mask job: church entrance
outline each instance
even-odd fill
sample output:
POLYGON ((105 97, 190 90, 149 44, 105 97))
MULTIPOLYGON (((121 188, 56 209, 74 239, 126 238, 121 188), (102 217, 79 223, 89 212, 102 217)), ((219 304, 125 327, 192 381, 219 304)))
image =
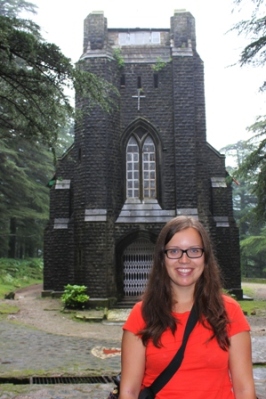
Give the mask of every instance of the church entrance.
POLYGON ((144 292, 146 285, 149 273, 152 265, 152 261, 154 249, 154 244, 147 240, 143 239, 138 239, 126 248, 123 255, 123 273, 124 285, 123 283, 125 297, 138 297, 144 292))

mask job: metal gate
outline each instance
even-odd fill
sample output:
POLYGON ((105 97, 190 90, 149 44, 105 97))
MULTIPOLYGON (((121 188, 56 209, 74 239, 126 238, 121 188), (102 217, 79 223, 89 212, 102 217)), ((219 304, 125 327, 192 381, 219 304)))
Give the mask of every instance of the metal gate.
POLYGON ((146 286, 147 281, 150 270, 152 265, 152 261, 154 249, 154 244, 147 240, 139 239, 127 247, 123 254, 124 280, 124 293, 125 297, 132 296, 138 296, 142 294, 146 286))

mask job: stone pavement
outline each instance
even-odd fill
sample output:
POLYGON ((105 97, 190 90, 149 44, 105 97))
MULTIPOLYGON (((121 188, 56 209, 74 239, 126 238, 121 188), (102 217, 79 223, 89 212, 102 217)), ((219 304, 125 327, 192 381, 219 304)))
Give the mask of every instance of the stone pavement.
MULTIPOLYGON (((63 376, 68 375, 72 376, 79 375, 87 376, 114 375, 120 371, 120 339, 117 335, 117 324, 122 325, 122 321, 114 323, 106 322, 106 327, 110 332, 106 341, 99 341, 96 336, 91 339, 51 334, 26 326, 18 324, 11 320, 2 320, 0 324, 0 377, 11 376, 15 377, 38 376, 63 376)), ((114 384, 110 383, 103 383, 91 384, 86 383, 82 384, 56 384, 48 385, 24 384, 18 385, 14 384, 0 384, 0 399, 107 399, 108 394, 114 384)), ((254 366, 254 374, 258 398, 266 399, 266 336, 252 336, 253 352, 253 363, 260 364, 259 366, 254 366)))

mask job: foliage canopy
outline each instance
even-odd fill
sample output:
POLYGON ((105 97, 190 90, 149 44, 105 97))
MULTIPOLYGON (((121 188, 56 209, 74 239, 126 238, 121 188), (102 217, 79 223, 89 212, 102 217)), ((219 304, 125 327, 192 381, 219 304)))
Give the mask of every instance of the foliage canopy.
POLYGON ((64 149, 68 142, 67 131, 70 125, 77 116, 72 105, 72 100, 66 93, 73 89, 82 97, 89 99, 89 103, 96 103, 108 110, 110 109, 109 94, 113 89, 111 85, 83 68, 81 60, 75 67, 69 58, 64 56, 56 45, 45 42, 41 35, 40 27, 30 19, 20 17, 21 13, 36 13, 36 6, 29 2, 22 0, 0 0, 0 210, 2 217, 0 221, 0 256, 20 256, 32 256, 32 248, 25 250, 25 246, 35 246, 39 250, 42 246, 42 234, 47 217, 49 200, 47 183, 54 173, 53 160, 56 161, 58 147, 64 149), (58 139, 63 132, 64 141, 58 139))
MULTIPOLYGON (((258 219, 266 220, 266 118, 264 114, 263 116, 258 117, 254 124, 249 127, 249 131, 254 133, 254 135, 250 141, 255 145, 255 147, 252 152, 248 154, 241 166, 239 167, 238 176, 245 178, 250 171, 254 175, 253 188, 253 192, 257 197, 257 204, 255 211, 258 219)), ((245 34, 250 38, 250 42, 243 50, 240 56, 240 64, 242 65, 264 66, 266 62, 266 15, 265 2, 261 0, 251 0, 249 1, 253 6, 252 11, 249 19, 240 21, 234 28, 241 34, 245 34)), ((235 4, 245 7, 245 0, 235 0, 235 4)), ((261 91, 266 90, 266 79, 261 85, 261 91)))
POLYGON ((16 135, 31 141, 40 141, 53 148, 57 139, 58 132, 66 123, 68 119, 74 116, 74 110, 71 104, 71 100, 66 93, 67 89, 75 89, 81 97, 87 97, 93 102, 99 103, 108 110, 110 105, 108 101, 109 97, 106 93, 113 89, 107 82, 100 79, 88 71, 84 71, 81 67, 82 62, 78 63, 75 68, 70 59, 64 56, 56 45, 44 41, 40 32, 40 27, 31 20, 18 18, 19 11, 25 11, 35 12, 35 6, 22 0, 0 0, 0 120, 0 139, 10 138, 16 135))

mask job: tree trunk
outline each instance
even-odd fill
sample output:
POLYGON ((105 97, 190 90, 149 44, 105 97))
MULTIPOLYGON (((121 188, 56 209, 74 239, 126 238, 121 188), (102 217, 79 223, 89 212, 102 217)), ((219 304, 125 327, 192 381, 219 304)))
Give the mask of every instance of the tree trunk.
POLYGON ((16 218, 11 218, 10 221, 10 230, 9 245, 8 254, 8 258, 15 258, 16 256, 16 228, 17 230, 16 223, 16 218))

